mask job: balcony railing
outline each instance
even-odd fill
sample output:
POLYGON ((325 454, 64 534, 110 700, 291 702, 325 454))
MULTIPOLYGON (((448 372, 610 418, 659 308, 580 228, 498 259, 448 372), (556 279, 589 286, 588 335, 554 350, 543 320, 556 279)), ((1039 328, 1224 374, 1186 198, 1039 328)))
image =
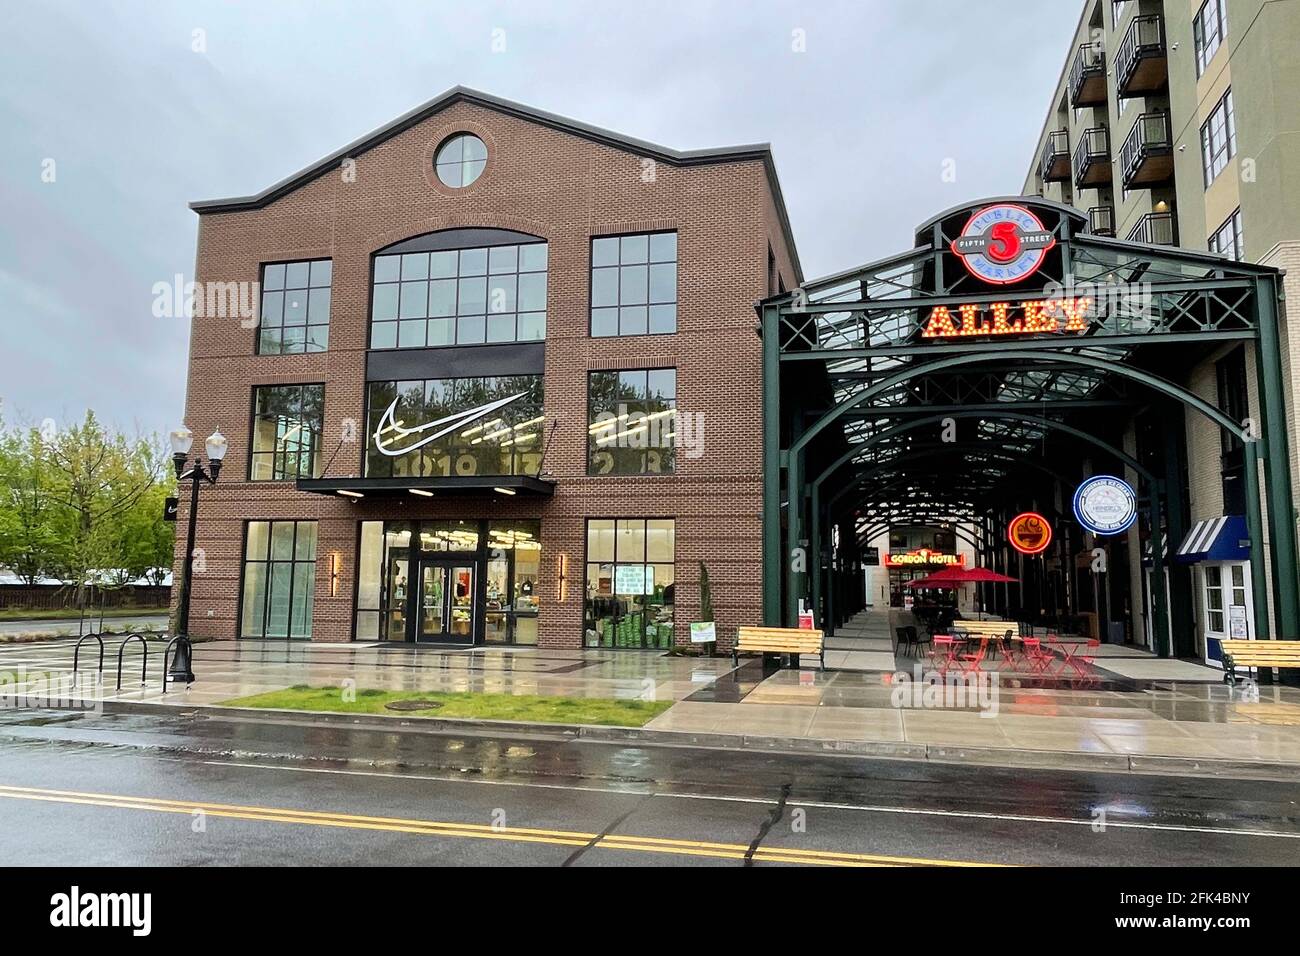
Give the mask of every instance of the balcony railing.
POLYGON ((1071 106, 1075 108, 1105 104, 1107 100, 1105 65, 1105 55, 1099 44, 1087 43, 1079 46, 1071 67, 1069 85, 1071 106))
POLYGON ((1067 129, 1048 132, 1041 159, 1041 176, 1044 181, 1055 181, 1068 180, 1070 176, 1070 161, 1067 129))
POLYGON ((1141 113, 1136 119, 1120 150, 1120 159, 1123 186, 1127 189, 1148 187, 1166 182, 1173 176, 1173 148, 1169 115, 1167 111, 1141 113))
POLYGON ((1166 42, 1162 17, 1158 15, 1143 15, 1133 19, 1120 44, 1115 58, 1117 95, 1121 97, 1139 96, 1164 89, 1168 82, 1166 42))
POLYGON ((1073 163, 1073 172, 1076 189, 1091 188, 1111 183, 1112 168, 1108 129, 1104 127, 1094 127, 1085 130, 1074 152, 1073 163))
POLYGON ((1142 216, 1127 236, 1127 241, 1155 245, 1177 245, 1176 226, 1173 211, 1147 213, 1142 216))
POLYGON ((1109 205, 1092 207, 1088 210, 1089 224, 1089 230, 1093 235, 1115 237, 1114 208, 1109 205))

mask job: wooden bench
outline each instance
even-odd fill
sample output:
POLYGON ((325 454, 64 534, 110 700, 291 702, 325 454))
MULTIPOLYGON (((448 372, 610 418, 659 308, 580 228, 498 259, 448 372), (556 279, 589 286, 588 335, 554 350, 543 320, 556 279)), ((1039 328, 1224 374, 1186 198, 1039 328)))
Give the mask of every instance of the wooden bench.
POLYGON ((824 647, 823 632, 819 630, 749 626, 741 626, 738 630, 738 638, 733 650, 733 662, 737 667, 739 652, 756 653, 771 653, 797 655, 804 654, 816 654, 819 658, 820 664, 819 669, 824 670, 824 647))
POLYGON ((1300 640, 1256 640, 1222 639, 1223 663, 1225 669, 1224 682, 1233 686, 1237 681, 1236 667, 1276 668, 1300 667, 1300 640))
POLYGON ((1011 621, 981 621, 955 620, 950 626, 949 630, 963 632, 979 637, 993 637, 1002 638, 1009 632, 1014 636, 1019 636, 1019 626, 1017 622, 1011 621))

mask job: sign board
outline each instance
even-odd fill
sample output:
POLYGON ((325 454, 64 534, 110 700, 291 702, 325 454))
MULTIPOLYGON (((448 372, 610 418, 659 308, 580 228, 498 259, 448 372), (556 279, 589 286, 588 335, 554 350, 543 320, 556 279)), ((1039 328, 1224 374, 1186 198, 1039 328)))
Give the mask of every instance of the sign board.
POLYGON ((1098 475, 1089 478, 1079 485, 1073 500, 1073 507, 1076 518, 1085 529, 1097 535, 1112 535, 1121 533, 1129 529, 1137 518, 1137 499, 1133 488, 1120 478, 1108 475, 1098 475))
POLYGON ((964 567, 964 555, 957 553, 948 553, 935 551, 925 548, 921 548, 906 552, 896 552, 886 555, 884 565, 889 568, 901 568, 932 565, 940 565, 946 567, 964 567))
POLYGON ((1089 330, 1094 301, 1090 296, 1013 302, 996 302, 985 305, 971 303, 963 304, 954 311, 943 305, 934 307, 923 325, 921 335, 922 339, 951 338, 966 338, 974 336, 1007 336, 1046 333, 1082 335, 1089 330))
POLYGON ((1247 608, 1242 605, 1229 605, 1229 637, 1233 639, 1250 639, 1251 636, 1248 631, 1247 608))
POLYGON ((809 611, 801 611, 799 614, 798 623, 799 629, 815 630, 813 613, 810 609, 809 611))
POLYGON ((1037 271, 1045 259, 1047 253, 1055 244, 1055 236, 1033 212, 1021 205, 1003 202, 991 205, 976 211, 966 223, 959 237, 950 244, 951 251, 958 256, 972 275, 990 284, 1009 284, 1021 281, 1037 271))
POLYGON ((716 641, 715 622, 703 622, 699 623, 689 623, 691 643, 708 643, 716 641))
POLYGON ((652 565, 616 565, 615 570, 615 593, 619 595, 645 595, 654 593, 654 570, 652 565))
POLYGON ((1013 518, 1008 526, 1008 540, 1012 547, 1022 554, 1033 555, 1043 552, 1049 545, 1052 539, 1052 532, 1048 520, 1040 514, 1033 512, 1024 512, 1013 518))
POLYGON ((175 522, 177 518, 179 499, 176 497, 168 497, 165 499, 163 521, 175 522))
POLYGON ((875 566, 880 564, 880 555, 878 547, 869 547, 865 549, 865 556, 864 560, 867 565, 875 566))

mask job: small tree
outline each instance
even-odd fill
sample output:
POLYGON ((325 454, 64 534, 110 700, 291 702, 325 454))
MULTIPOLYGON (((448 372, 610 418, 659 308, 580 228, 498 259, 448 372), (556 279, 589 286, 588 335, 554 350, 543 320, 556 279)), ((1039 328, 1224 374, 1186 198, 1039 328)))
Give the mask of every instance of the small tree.
POLYGON ((709 575, 706 565, 701 560, 700 565, 700 617, 703 622, 714 622, 714 612, 712 603, 711 586, 709 575))

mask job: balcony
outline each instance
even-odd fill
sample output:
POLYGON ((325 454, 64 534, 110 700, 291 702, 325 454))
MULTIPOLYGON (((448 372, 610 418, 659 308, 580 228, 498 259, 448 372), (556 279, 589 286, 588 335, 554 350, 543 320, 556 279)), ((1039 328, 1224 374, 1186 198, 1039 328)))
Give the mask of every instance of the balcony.
POLYGON ((1108 129, 1104 127, 1094 127, 1085 130, 1074 152, 1073 161, 1073 174, 1076 189, 1093 188, 1110 184, 1112 175, 1112 165, 1108 129))
POLYGON ((1141 217, 1126 238, 1128 241, 1153 245, 1177 245, 1177 234, 1173 211, 1147 213, 1141 217))
POLYGON ((1070 174, 1070 162, 1067 130, 1062 129, 1048 133, 1041 159, 1041 177, 1044 182, 1069 180, 1070 174))
POLYGON ((1159 14, 1134 17, 1120 44, 1115 58, 1117 95, 1124 98, 1144 95, 1165 89, 1168 84, 1167 57, 1166 43, 1162 18, 1159 14))
POLYGON ((1170 119, 1167 111, 1140 113, 1119 151, 1123 185, 1125 189, 1146 188, 1168 182, 1173 176, 1174 166, 1170 119))
POLYGON ((1069 82, 1070 101, 1073 108, 1101 105, 1107 102, 1105 59, 1104 51, 1097 44, 1087 43, 1079 47, 1071 67, 1069 82))
POLYGON ((1088 210, 1089 224, 1089 232, 1095 235, 1113 237, 1115 236, 1114 210, 1110 205, 1092 207, 1088 210))

